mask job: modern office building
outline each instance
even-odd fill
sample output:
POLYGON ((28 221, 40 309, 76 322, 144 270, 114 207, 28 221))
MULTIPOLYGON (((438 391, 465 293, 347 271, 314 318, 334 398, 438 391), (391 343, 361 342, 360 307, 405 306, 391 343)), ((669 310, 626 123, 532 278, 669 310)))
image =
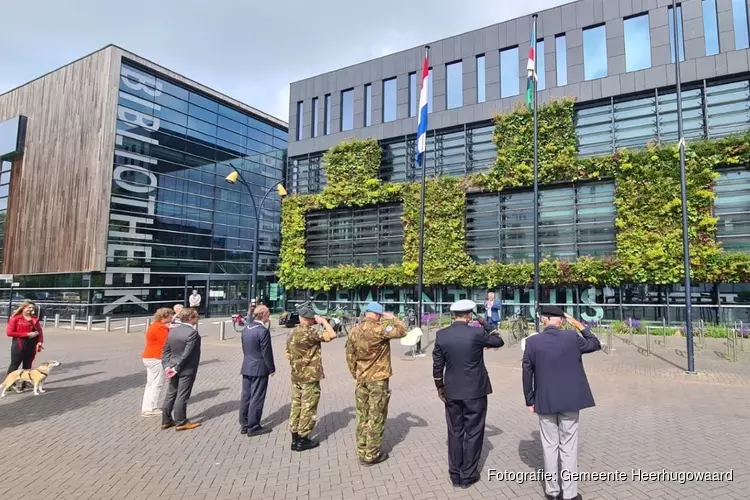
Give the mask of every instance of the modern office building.
MULTIPOLYGON (((539 104, 566 97, 574 97, 577 156, 592 157, 655 144, 677 143, 675 57, 680 59, 685 139, 717 139, 750 129, 750 39, 748 33, 748 6, 746 0, 683 0, 677 4, 677 23, 673 16, 671 0, 577 0, 538 14, 537 51, 539 104)), ((350 137, 376 139, 383 148, 379 176, 385 182, 419 182, 420 173, 415 164, 417 119, 424 46, 418 47, 291 83, 287 187, 292 193, 318 194, 327 186, 321 159, 325 151, 350 137)), ((495 115, 508 113, 524 102, 532 19, 532 14, 438 41, 430 41, 429 113, 426 161, 428 175, 464 177, 488 171, 495 162, 496 148, 492 138, 495 115)), ((584 256, 606 257, 617 254, 615 181, 606 178, 593 182, 561 183, 542 187, 539 207, 541 256, 571 261, 584 256)), ((306 214, 306 266, 313 267, 401 263, 404 225, 397 223, 403 208, 398 204, 317 211, 306 214), (397 243, 376 246, 365 258, 355 248, 358 233, 375 226, 376 240, 397 243), (322 241, 329 251, 318 253, 322 241)), ((530 262, 533 254, 532 189, 527 187, 496 192, 466 193, 466 252, 476 264, 492 260, 503 263, 530 262)), ((678 279, 669 284, 633 283, 612 286, 543 286, 541 302, 565 304, 588 319, 684 317, 685 291, 678 279)), ((712 210, 718 219, 715 239, 725 250, 750 251, 750 177, 745 164, 719 170, 712 210)), ((741 306, 750 294, 748 284, 697 283, 691 293, 697 316, 710 319, 748 318, 745 310, 720 307, 741 306)), ((372 298, 403 306, 416 303, 415 286, 374 286, 316 292, 316 304, 321 310, 333 304, 361 304, 372 298)), ((464 297, 483 302, 487 289, 446 284, 426 287, 424 300, 439 307, 464 297)), ((520 306, 533 303, 533 286, 500 286, 505 316, 529 309, 520 306)), ((293 298, 300 299, 309 291, 296 290, 293 298)))
MULTIPOLYGON (((6 276, 3 305, 30 297, 40 303, 45 314, 90 315, 145 314, 159 307, 184 301, 188 292, 196 288, 204 299, 200 311, 226 314, 246 309, 255 235, 255 214, 248 188, 257 202, 277 183, 282 181, 287 149, 287 123, 117 47, 108 46, 0 96, 0 213, 2 217, 2 271, 6 276), (248 185, 225 182, 225 177, 236 169, 248 185)), ((277 301, 274 274, 278 260, 280 200, 273 192, 262 207, 259 237, 259 294, 267 301, 277 301)))

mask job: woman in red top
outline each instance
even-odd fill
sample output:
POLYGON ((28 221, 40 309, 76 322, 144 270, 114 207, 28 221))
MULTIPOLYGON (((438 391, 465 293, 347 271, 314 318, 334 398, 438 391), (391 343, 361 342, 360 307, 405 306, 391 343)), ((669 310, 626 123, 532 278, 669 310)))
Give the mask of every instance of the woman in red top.
POLYGON ((166 382, 165 372, 162 366, 162 352, 169 330, 168 324, 171 322, 174 311, 169 308, 159 308, 154 315, 152 324, 147 328, 145 349, 142 354, 143 362, 147 370, 147 380, 142 403, 142 417, 160 416, 159 404, 161 393, 166 382))
MULTIPOLYGON (((43 347, 43 334, 41 325, 35 313, 35 306, 34 302, 28 301, 24 301, 14 312, 8 323, 6 332, 8 336, 12 338, 11 349, 11 362, 7 374, 17 370, 21 365, 23 369, 31 369, 36 353, 43 347)), ((22 386, 30 386, 29 382, 25 382, 22 386)))

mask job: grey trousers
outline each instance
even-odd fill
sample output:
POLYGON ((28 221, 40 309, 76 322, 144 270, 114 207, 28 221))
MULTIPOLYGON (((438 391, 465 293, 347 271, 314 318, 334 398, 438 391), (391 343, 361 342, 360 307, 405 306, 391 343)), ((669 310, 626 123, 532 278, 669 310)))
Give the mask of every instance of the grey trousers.
POLYGON ((163 406, 162 424, 174 423, 179 426, 188 422, 186 413, 187 407, 187 403, 191 395, 193 386, 197 374, 180 375, 179 373, 170 379, 163 406))
POLYGON ((539 414, 541 440, 543 449, 545 473, 552 473, 545 480, 545 493, 553 497, 559 495, 562 486, 563 499, 574 499, 578 493, 577 481, 572 481, 569 473, 576 473, 578 469, 578 435, 579 411, 566 413, 550 414, 539 414), (558 459, 561 463, 561 471, 558 470, 558 459))

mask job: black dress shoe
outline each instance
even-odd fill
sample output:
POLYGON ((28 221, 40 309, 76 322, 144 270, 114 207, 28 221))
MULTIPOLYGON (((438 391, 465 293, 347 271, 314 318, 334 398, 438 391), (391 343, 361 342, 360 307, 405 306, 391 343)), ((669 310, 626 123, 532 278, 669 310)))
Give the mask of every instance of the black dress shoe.
POLYGON ((389 458, 389 457, 388 453, 386 453, 380 452, 378 456, 374 459, 370 461, 363 462, 363 465, 370 466, 383 462, 389 458))
POLYGON ((545 494, 545 496, 546 500, 562 500, 562 493, 559 494, 554 496, 553 495, 545 494))
POLYGON ((573 499, 564 499, 564 498, 561 493, 561 495, 558 498, 561 500, 582 500, 582 498, 581 494, 577 494, 576 497, 571 498, 573 499))
POLYGON ((244 435, 248 433, 248 430, 246 428, 242 428, 240 432, 242 436, 243 435, 244 435))
POLYGON ((477 477, 461 483, 461 488, 466 489, 470 487, 474 484, 478 482, 480 478, 478 475, 477 477))
POLYGON ((247 433, 248 438, 249 437, 262 435, 270 433, 272 430, 268 428, 258 427, 258 428, 251 430, 250 429, 247 433))
POLYGON ((304 451, 316 448, 321 444, 316 441, 310 439, 306 436, 307 437, 299 437, 297 443, 297 447, 295 451, 304 451))

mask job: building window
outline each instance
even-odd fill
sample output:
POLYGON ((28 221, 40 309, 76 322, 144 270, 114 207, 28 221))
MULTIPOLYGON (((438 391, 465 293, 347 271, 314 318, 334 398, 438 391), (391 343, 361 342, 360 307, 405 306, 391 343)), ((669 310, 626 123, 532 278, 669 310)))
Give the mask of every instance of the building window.
POLYGON ((396 120, 397 116, 397 78, 388 79, 383 81, 383 122, 388 122, 396 120))
MULTIPOLYGON (((11 167, 12 165, 10 161, 0 161, 1 172, 0 175, 0 266, 4 256, 3 249, 8 203, 11 175, 11 167)), ((12 147, 16 147, 14 143, 12 147)))
POLYGON ((500 50, 500 84, 501 98, 519 95, 519 62, 518 47, 500 50))
POLYGON ((303 101, 299 101, 297 104, 297 121, 296 140, 302 140, 303 134, 303 126, 304 118, 303 114, 304 108, 303 101))
POLYGON ((318 124, 319 120, 318 101, 320 100, 316 97, 312 99, 312 113, 311 123, 312 137, 317 137, 319 132, 318 124))
POLYGON ((556 66, 557 86, 560 87, 567 85, 567 50, 566 35, 562 34, 563 35, 557 35, 555 39, 556 47, 556 66))
POLYGON ((735 37, 735 49, 738 50, 750 47, 750 41, 748 37, 748 14, 746 0, 732 0, 732 5, 733 21, 735 37))
POLYGON ((364 107, 365 105, 364 114, 364 126, 368 126, 372 125, 372 89, 371 84, 366 84, 364 88, 365 92, 364 107))
POLYGON ((538 40, 536 45, 535 54, 537 70, 538 84, 538 90, 544 90, 546 87, 546 70, 544 48, 544 40, 538 40))
POLYGON ((459 61, 446 65, 446 109, 452 109, 462 106, 463 91, 462 80, 462 62, 460 61, 459 61))
POLYGON ((329 135, 331 132, 331 95, 327 94, 324 98, 324 135, 329 135))
MULTIPOLYGON (((681 4, 677 4, 677 34, 679 49, 679 55, 680 61, 684 61, 685 58, 684 53, 684 45, 683 28, 681 4)), ((668 16, 670 39, 671 62, 675 63, 675 57, 674 36, 675 32, 674 27, 674 17, 671 5, 668 9, 668 16)))
MULTIPOLYGON (((615 249, 615 225, 614 186, 612 182, 585 183, 577 186, 541 190, 539 200, 539 236, 540 250, 543 257, 571 261, 583 256, 604 256, 613 254, 615 249)), ((533 260, 533 191, 524 191, 516 193, 467 195, 467 249, 473 260, 481 262, 492 260, 505 263, 513 263, 533 260)))
POLYGON ((409 116, 413 117, 417 115, 418 98, 417 95, 417 81, 416 72, 409 73, 409 116))
POLYGON ((341 92, 341 131, 347 131, 353 129, 354 107, 354 89, 350 89, 341 92))
POLYGON ((480 55, 476 57, 477 73, 477 102, 482 103, 486 101, 486 86, 485 63, 485 55, 480 55))
POLYGON ((720 50, 719 47, 718 22, 717 11, 717 0, 702 0, 703 20, 706 55, 708 56, 718 54, 720 50))
POLYGON ((649 18, 648 14, 638 15, 624 20, 624 33, 626 64, 626 72, 634 71, 651 68, 651 50, 650 37, 649 18))
POLYGON ((402 206, 397 204, 389 204, 372 207, 308 212, 306 223, 306 262, 309 267, 334 267, 345 264, 357 266, 400 263, 403 255, 403 237, 402 206))
POLYGON ((716 182, 715 189, 714 214, 718 218, 716 238, 724 250, 728 251, 747 252, 750 248, 750 172, 743 170, 722 171, 716 182))
POLYGON ((584 65, 584 76, 586 81, 606 77, 608 72, 607 63, 606 34, 606 27, 603 25, 582 30, 583 31, 584 65))

